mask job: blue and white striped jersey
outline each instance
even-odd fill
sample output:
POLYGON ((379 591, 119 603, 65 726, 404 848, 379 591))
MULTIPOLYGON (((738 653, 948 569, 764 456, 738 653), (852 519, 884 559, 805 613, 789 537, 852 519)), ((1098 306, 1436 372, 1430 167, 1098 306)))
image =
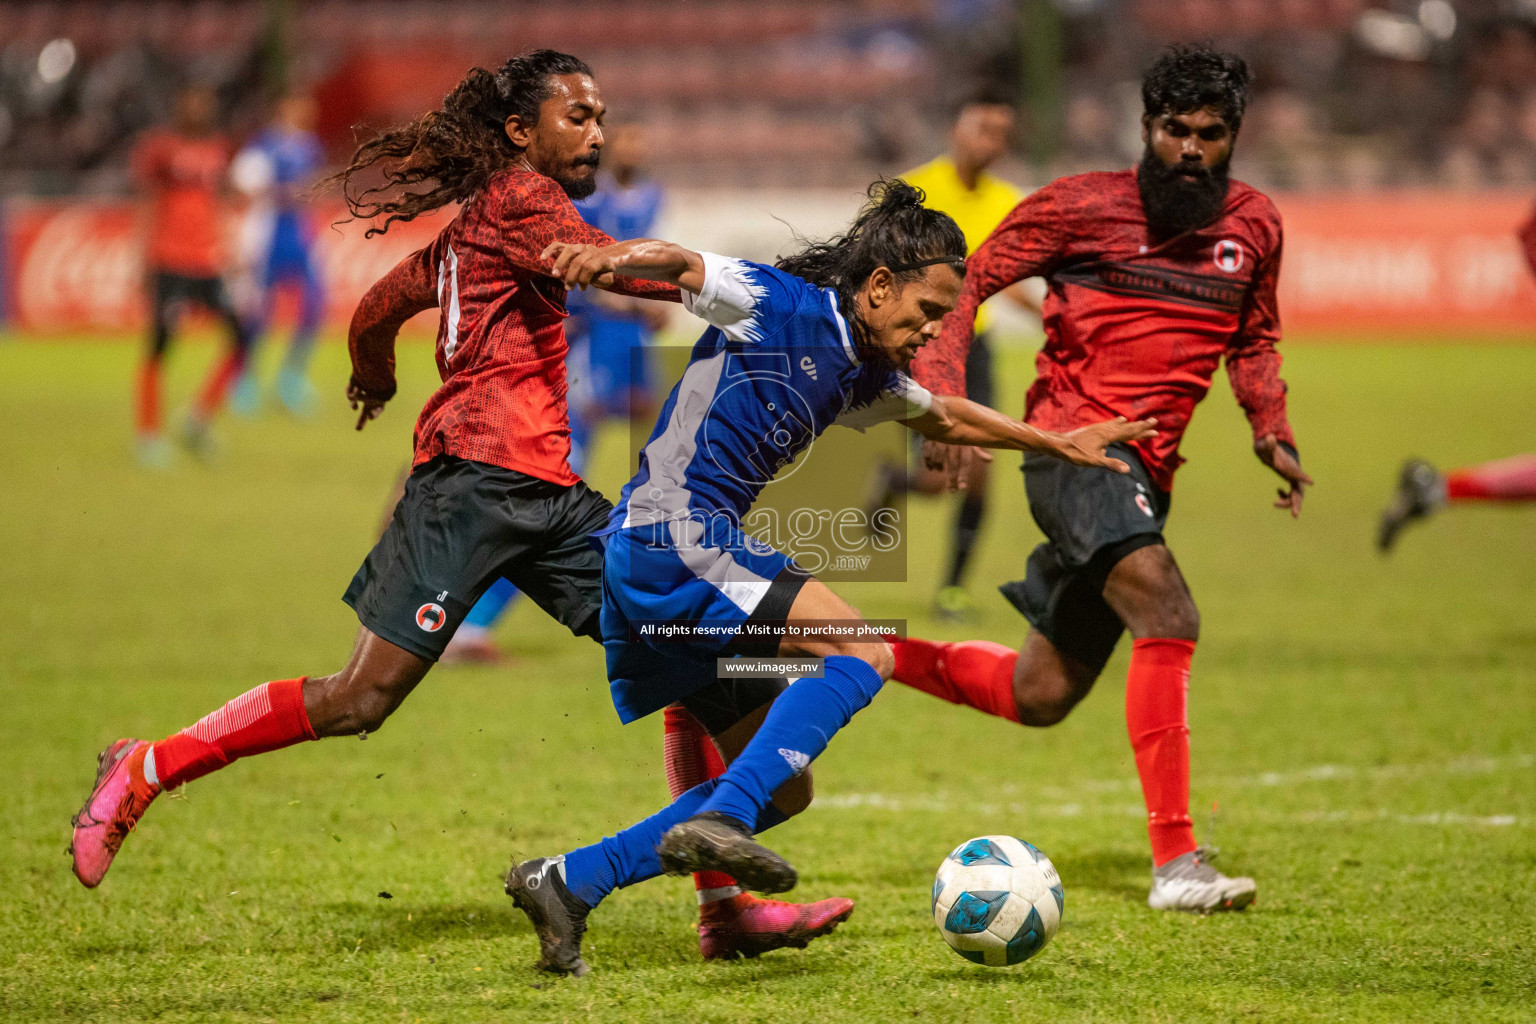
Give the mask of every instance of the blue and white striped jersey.
POLYGON ((684 292, 684 306, 711 324, 693 348, 688 367, 667 400, 640 458, 638 472, 624 488, 606 531, 690 518, 712 519, 722 513, 738 525, 765 485, 834 423, 861 430, 874 423, 917 416, 929 409, 932 395, 886 362, 861 362, 833 290, 817 287, 777 268, 705 253, 705 282, 697 297, 684 292))

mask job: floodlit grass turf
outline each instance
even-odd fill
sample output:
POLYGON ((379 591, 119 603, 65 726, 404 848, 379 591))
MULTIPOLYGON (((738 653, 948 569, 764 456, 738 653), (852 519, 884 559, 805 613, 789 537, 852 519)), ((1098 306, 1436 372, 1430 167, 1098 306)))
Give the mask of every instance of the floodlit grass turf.
MULTIPOLYGON (((1373 522, 1403 456, 1420 453, 1448 466, 1536 448, 1536 348, 1463 344, 1400 348, 1287 346, 1293 417, 1316 488, 1297 524, 1268 507, 1273 490, 1223 380, 1195 419, 1168 534, 1205 616, 1191 696, 1197 829, 1225 849, 1224 866, 1259 878, 1259 904, 1243 916, 1183 917, 1146 910, 1147 848, 1121 706, 1125 645, 1085 704, 1059 728, 1030 732, 892 685, 816 765, 820 804, 772 836, 801 869, 800 897, 855 896, 859 911, 832 937, 750 963, 702 964, 696 954, 691 885, 667 878, 618 894, 593 917, 584 982, 534 973, 535 937, 499 889, 508 858, 555 852, 629 822, 664 799, 658 721, 620 728, 607 700, 599 651, 522 606, 499 636, 518 656, 508 668, 435 672, 379 735, 307 745, 239 764, 155 805, 99 891, 83 890, 62 853, 100 748, 118 735, 163 736, 262 680, 331 670, 345 659, 356 622, 338 597, 367 549, 433 373, 425 344, 402 348, 402 396, 361 436, 337 400, 317 422, 227 422, 222 463, 148 474, 128 458, 129 382, 136 344, 0 342, 0 430, 8 454, 0 516, 0 683, 3 687, 4 827, 0 856, 0 1020, 982 1021, 1529 1021, 1536 1017, 1536 732, 1536 509, 1460 508, 1407 535, 1390 561, 1372 551, 1373 522), (1036 961, 1003 971, 970 966, 944 947, 928 915, 931 871, 959 840, 995 831, 1025 836, 1055 858, 1068 892, 1064 929, 1036 961)), ((990 586, 1020 574, 1037 533, 1024 510, 1014 457, 1002 457, 975 586, 983 614, 973 627, 939 627, 927 619, 946 512, 918 502, 910 585, 842 589, 870 615, 910 617, 916 632, 1017 642, 1023 626, 990 586)), ((178 350, 170 389, 185 396, 215 349, 207 342, 178 350)), ((595 482, 615 495, 623 468, 622 430, 607 436, 595 482)), ((1017 411, 1029 362, 1021 352, 1005 358, 1007 408, 1017 411)), ((318 371, 327 395, 340 393, 345 353, 327 346, 318 371)))

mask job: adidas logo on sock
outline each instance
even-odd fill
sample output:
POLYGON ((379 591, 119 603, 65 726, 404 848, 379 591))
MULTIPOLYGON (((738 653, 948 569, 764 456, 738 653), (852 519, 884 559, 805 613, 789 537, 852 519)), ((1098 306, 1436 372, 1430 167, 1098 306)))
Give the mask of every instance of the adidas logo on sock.
POLYGON ((787 762, 796 776, 802 773, 810 763, 809 756, 801 752, 779 747, 778 752, 787 762))

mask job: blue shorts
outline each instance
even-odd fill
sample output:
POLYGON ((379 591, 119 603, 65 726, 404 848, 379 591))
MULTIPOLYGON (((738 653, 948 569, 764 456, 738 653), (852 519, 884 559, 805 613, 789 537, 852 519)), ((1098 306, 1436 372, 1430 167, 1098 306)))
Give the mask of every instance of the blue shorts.
POLYGON ((694 519, 622 529, 595 538, 604 546, 603 603, 600 621, 613 701, 622 721, 629 723, 717 682, 715 659, 724 656, 774 656, 780 643, 776 626, 784 622, 802 585, 811 577, 786 556, 721 518, 704 522, 694 519), (669 625, 678 633, 668 636, 669 625))

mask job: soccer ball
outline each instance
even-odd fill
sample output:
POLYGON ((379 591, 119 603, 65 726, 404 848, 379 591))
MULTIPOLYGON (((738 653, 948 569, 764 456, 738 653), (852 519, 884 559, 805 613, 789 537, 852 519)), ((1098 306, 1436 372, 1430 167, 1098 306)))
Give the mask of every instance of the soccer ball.
POLYGON ((968 840, 950 853, 939 866, 932 890, 932 906, 935 922, 946 942, 962 957, 985 966, 1004 966, 1023 962, 1038 953, 1056 933, 1064 909, 1064 891, 1058 874, 1051 861, 1032 844, 1012 837, 993 835, 968 840))

